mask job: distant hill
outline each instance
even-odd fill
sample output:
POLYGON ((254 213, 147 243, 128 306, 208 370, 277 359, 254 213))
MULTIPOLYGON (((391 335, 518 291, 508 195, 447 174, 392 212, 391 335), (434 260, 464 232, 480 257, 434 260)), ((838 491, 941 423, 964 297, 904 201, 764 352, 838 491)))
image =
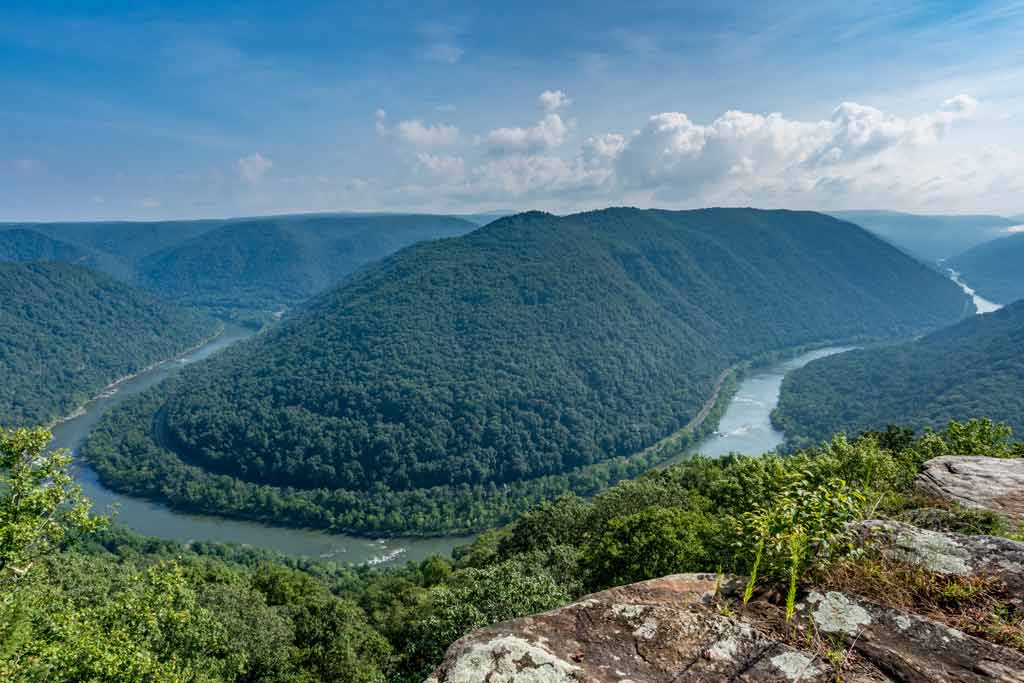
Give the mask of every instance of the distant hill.
POLYGON ((59 241, 74 251, 54 252, 54 260, 83 263, 180 304, 206 306, 222 309, 270 309, 298 302, 338 282, 357 269, 414 242, 463 234, 477 227, 477 223, 452 216, 379 214, 301 214, 252 218, 147 222, 109 222, 0 224, 0 231, 27 231, 59 241), (82 253, 89 254, 89 261, 82 262, 82 253))
POLYGON ((425 215, 369 215, 365 216, 311 215, 234 221, 175 246, 149 255, 137 262, 137 277, 139 285, 172 301, 203 306, 237 308, 267 308, 300 302, 338 282, 357 269, 415 242, 463 234, 476 228, 473 223, 453 217, 425 215))
POLYGON ((105 275, 77 266, 59 263, 0 263, 0 426, 41 425, 68 413, 113 381, 187 348, 216 331, 215 322, 159 301, 105 275))
POLYGON ((889 423, 919 428, 944 426, 950 420, 964 421, 976 417, 987 417, 1013 425, 1018 440, 1024 438, 1024 302, 1018 302, 993 313, 974 317, 910 343, 874 349, 853 351, 816 361, 785 377, 780 403, 773 417, 791 441, 799 445, 822 440, 841 430, 852 436, 868 429, 884 429, 889 423))
POLYGON ((722 209, 678 212, 612 209, 561 217, 535 212, 504 218, 462 237, 418 244, 364 270, 342 286, 328 291, 276 328, 185 372, 168 396, 153 396, 112 416, 90 441, 89 456, 108 483, 144 495, 161 497, 183 507, 294 523, 396 533, 478 528, 519 506, 569 487, 577 491, 622 477, 623 468, 595 468, 613 457, 630 455, 683 427, 700 412, 724 369, 762 353, 844 338, 908 336, 958 319, 970 310, 969 300, 952 282, 857 226, 816 213, 722 209), (176 452, 145 443, 156 410, 160 410, 160 442, 176 452))
POLYGON ((37 261, 56 261, 85 264, 92 259, 92 255, 87 250, 49 237, 40 233, 24 229, 11 229, 9 230, 0 230, 0 261, 26 262, 37 261))
POLYGON ((961 273, 962 279, 983 296, 996 302, 1004 304, 1024 298, 1024 233, 1015 233, 977 246, 948 261, 947 266, 961 273))
POLYGON ((830 214, 839 218, 853 222, 877 234, 925 262, 934 263, 957 255, 974 246, 999 236, 1001 231, 1017 222, 1013 219, 990 215, 922 215, 883 211, 839 211, 830 214))

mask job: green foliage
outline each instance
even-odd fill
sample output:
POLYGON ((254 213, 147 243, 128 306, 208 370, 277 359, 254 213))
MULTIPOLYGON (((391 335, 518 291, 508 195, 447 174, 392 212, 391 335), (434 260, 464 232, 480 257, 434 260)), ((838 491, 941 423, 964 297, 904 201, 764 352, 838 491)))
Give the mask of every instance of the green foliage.
POLYGON ((91 516, 90 505, 69 473, 72 457, 65 451, 47 451, 46 447, 52 436, 46 429, 0 430, 0 592, 8 588, 28 573, 35 562, 75 535, 95 531, 105 523, 105 519, 91 516))
POLYGON ((456 573, 449 582, 431 589, 421 610, 415 613, 396 638, 405 680, 422 681, 440 661, 448 645, 475 628, 525 615, 544 611, 567 603, 571 598, 546 572, 513 559, 483 569, 466 569, 456 573))
POLYGON ((1024 357, 1019 353, 1024 339, 1024 302, 1019 302, 993 313, 974 317, 910 343, 848 352, 816 361, 787 375, 783 382, 779 405, 772 418, 794 444, 800 446, 820 441, 839 431, 851 434, 880 429, 893 422, 918 430, 942 427, 952 420, 963 421, 982 415, 1007 424, 1019 434, 1024 430, 1024 357))
POLYGON ((1024 234, 1018 233, 992 240, 979 245, 950 260, 946 265, 959 272, 962 279, 984 297, 999 303, 1007 304, 1024 298, 1024 234))
POLYGON ((56 263, 0 263, 0 404, 0 425, 15 426, 47 423, 69 413, 113 381, 187 349, 215 332, 216 324, 210 319, 170 306, 103 275, 75 266, 56 263))
POLYGON ((612 518, 602 536, 592 538, 590 543, 584 548, 581 560, 589 572, 589 585, 595 588, 610 585, 620 585, 686 571, 712 571, 718 558, 713 557, 705 546, 706 542, 723 533, 722 525, 703 513, 673 508, 651 507, 636 513, 612 518))
POLYGON ((354 276, 265 334, 184 372, 179 381, 110 416, 85 449, 108 485, 187 509, 369 533, 430 533, 477 530, 507 521, 531 505, 570 492, 588 496, 663 461, 664 452, 643 450, 674 433, 690 436, 716 385, 729 380, 727 369, 765 353, 838 338, 912 333, 960 318, 967 298, 951 282, 857 227, 812 213, 717 210, 677 212, 614 209, 559 218, 537 212, 506 218, 465 236, 416 245, 354 276), (148 434, 156 413, 156 435, 148 434))

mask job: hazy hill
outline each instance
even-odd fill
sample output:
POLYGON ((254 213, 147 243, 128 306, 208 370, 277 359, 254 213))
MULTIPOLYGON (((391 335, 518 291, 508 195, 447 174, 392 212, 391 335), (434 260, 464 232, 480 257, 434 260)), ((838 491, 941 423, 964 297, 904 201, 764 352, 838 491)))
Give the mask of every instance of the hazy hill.
POLYGON ((983 296, 996 302, 1004 304, 1024 298, 1024 233, 1016 233, 979 245, 948 261, 947 265, 961 273, 963 280, 983 296))
POLYGON ((299 302, 338 282, 357 269, 415 242, 462 234, 476 228, 473 223, 452 217, 424 215, 309 215, 233 221, 168 249, 161 250, 140 260, 137 267, 139 285, 173 301, 205 306, 255 308, 265 308, 299 302))
MULTIPOLYGON (((473 521, 451 507, 456 491, 462 501, 485 498, 492 487, 583 469, 612 457, 632 453, 681 428, 698 413, 723 369, 757 354, 808 343, 860 336, 900 336, 955 321, 970 310, 966 296, 950 281, 857 226, 816 213, 754 210, 650 211, 612 209, 561 218, 537 212, 502 219, 466 236, 411 246, 321 296, 281 326, 186 373, 166 404, 163 439, 192 463, 245 482, 308 490, 315 503, 281 501, 304 492, 254 488, 263 502, 221 503, 229 477, 203 479, 202 470, 176 467, 156 450, 150 454, 162 464, 124 461, 116 440, 134 429, 114 418, 90 452, 109 482, 192 507, 364 529, 419 530, 473 527, 473 521), (150 487, 145 479, 160 471, 163 483, 150 487)), ((144 434, 153 413, 137 416, 144 434)))
POLYGON ((1019 439, 1024 431, 1024 302, 1019 302, 994 313, 974 317, 910 343, 874 349, 854 351, 820 360, 788 375, 783 385, 780 403, 774 417, 790 439, 798 444, 828 438, 833 432, 844 431, 852 435, 867 429, 883 428, 892 423, 919 428, 944 426, 947 422, 985 416, 1012 425, 1019 439))
POLYGON ((65 250, 53 252, 53 260, 81 263, 142 287, 176 303, 220 308, 267 309, 296 303, 336 283, 360 267, 418 241, 463 234, 477 227, 477 223, 450 215, 354 214, 301 214, 238 219, 189 220, 150 222, 107 222, 0 224, 0 255, 5 231, 31 232, 64 243, 65 250), (89 260, 82 262, 82 253, 89 254, 89 260))
POLYGON ((214 332, 215 324, 210 320, 163 303, 105 275, 77 266, 59 263, 0 263, 0 426, 41 424, 66 414, 114 380, 185 349, 214 332))
POLYGON ((853 222, 873 232, 926 262, 932 263, 955 256, 974 246, 999 236, 1003 230, 1019 221, 1013 219, 989 215, 922 215, 883 211, 842 211, 831 213, 836 217, 853 222))

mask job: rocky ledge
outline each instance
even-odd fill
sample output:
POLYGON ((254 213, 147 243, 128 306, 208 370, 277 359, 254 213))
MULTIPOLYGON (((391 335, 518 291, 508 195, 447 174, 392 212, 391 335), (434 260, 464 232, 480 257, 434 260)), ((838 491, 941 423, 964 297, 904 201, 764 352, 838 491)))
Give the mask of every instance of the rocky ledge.
MULTIPOLYGON (((483 628, 455 642, 428 683, 704 683, 743 681, 805 683, 817 681, 986 682, 1024 683, 1024 653, 970 635, 939 621, 941 615, 911 613, 855 595, 831 590, 809 590, 801 594, 793 619, 787 622, 779 598, 766 594, 742 606, 743 579, 701 574, 680 574, 603 591, 556 610, 483 628)), ((870 520, 850 526, 851 538, 870 556, 954 581, 982 577, 986 584, 998 584, 1009 605, 1019 611, 1024 600, 1024 544, 1001 538, 929 531, 891 520, 870 520)), ((1012 519, 1020 519, 1024 481, 1015 478, 1024 461, 1005 461, 982 458, 939 458, 928 463, 917 485, 925 491, 967 505, 995 510, 1012 519)))
POLYGON ((1014 522, 1024 523, 1024 459, 1008 459, 968 456, 945 456, 929 460, 915 482, 916 488, 924 494, 975 509, 986 509, 1000 514, 1014 522))

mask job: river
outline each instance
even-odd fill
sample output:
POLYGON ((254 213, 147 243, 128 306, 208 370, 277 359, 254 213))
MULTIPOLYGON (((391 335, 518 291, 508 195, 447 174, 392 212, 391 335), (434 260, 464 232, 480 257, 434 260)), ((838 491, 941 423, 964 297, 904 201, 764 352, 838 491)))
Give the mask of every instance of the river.
POLYGON ((734 395, 727 406, 716 431, 693 446, 676 461, 697 453, 710 457, 720 457, 729 453, 741 453, 751 455, 761 455, 783 444, 785 435, 771 424, 770 414, 778 404, 783 377, 789 372, 802 367, 815 360, 846 351, 854 347, 844 346, 817 349, 751 372, 741 381, 734 395))
MULTIPOLYGON (((293 556, 303 556, 340 562, 382 564, 424 559, 432 554, 450 555, 453 548, 469 542, 471 537, 368 539, 313 530, 266 526, 258 523, 176 512, 162 504, 120 494, 104 487, 93 470, 76 455, 86 437, 106 412, 131 396, 150 388, 186 365, 203 359, 230 345, 255 334, 251 329, 229 325, 221 336, 204 346, 178 359, 169 361, 120 384, 115 391, 106 393, 86 405, 80 414, 53 427, 55 447, 69 449, 76 457, 74 472, 86 495, 101 513, 117 505, 117 522, 143 535, 186 542, 195 541, 229 542, 271 549, 293 556)), ((772 427, 769 415, 777 404, 782 379, 786 373, 815 359, 843 351, 845 347, 816 350, 752 373, 743 380, 727 408, 717 432, 691 449, 709 456, 719 456, 729 452, 761 454, 783 443, 783 434, 772 427)))
POLYGON ((947 269, 952 280, 964 290, 973 300, 978 314, 985 314, 997 311, 1002 308, 1002 305, 988 300, 977 294, 975 290, 962 281, 958 272, 952 269, 947 269))
POLYGON ((120 384, 113 393, 107 392, 86 405, 83 412, 53 427, 53 447, 69 449, 75 456, 74 475, 98 512, 108 511, 111 505, 117 504, 117 522, 141 534, 184 542, 197 541, 229 542, 271 549, 293 556, 303 556, 341 562, 381 564, 423 559, 432 554, 449 555, 455 546, 470 542, 468 537, 370 539, 310 530, 267 526, 258 523, 176 512, 164 505, 120 494, 104 487, 88 464, 78 459, 77 454, 86 437, 106 412, 131 396, 150 388, 186 365, 206 358, 234 343, 254 335, 253 330, 229 324, 222 335, 206 345, 180 358, 169 361, 120 384))

